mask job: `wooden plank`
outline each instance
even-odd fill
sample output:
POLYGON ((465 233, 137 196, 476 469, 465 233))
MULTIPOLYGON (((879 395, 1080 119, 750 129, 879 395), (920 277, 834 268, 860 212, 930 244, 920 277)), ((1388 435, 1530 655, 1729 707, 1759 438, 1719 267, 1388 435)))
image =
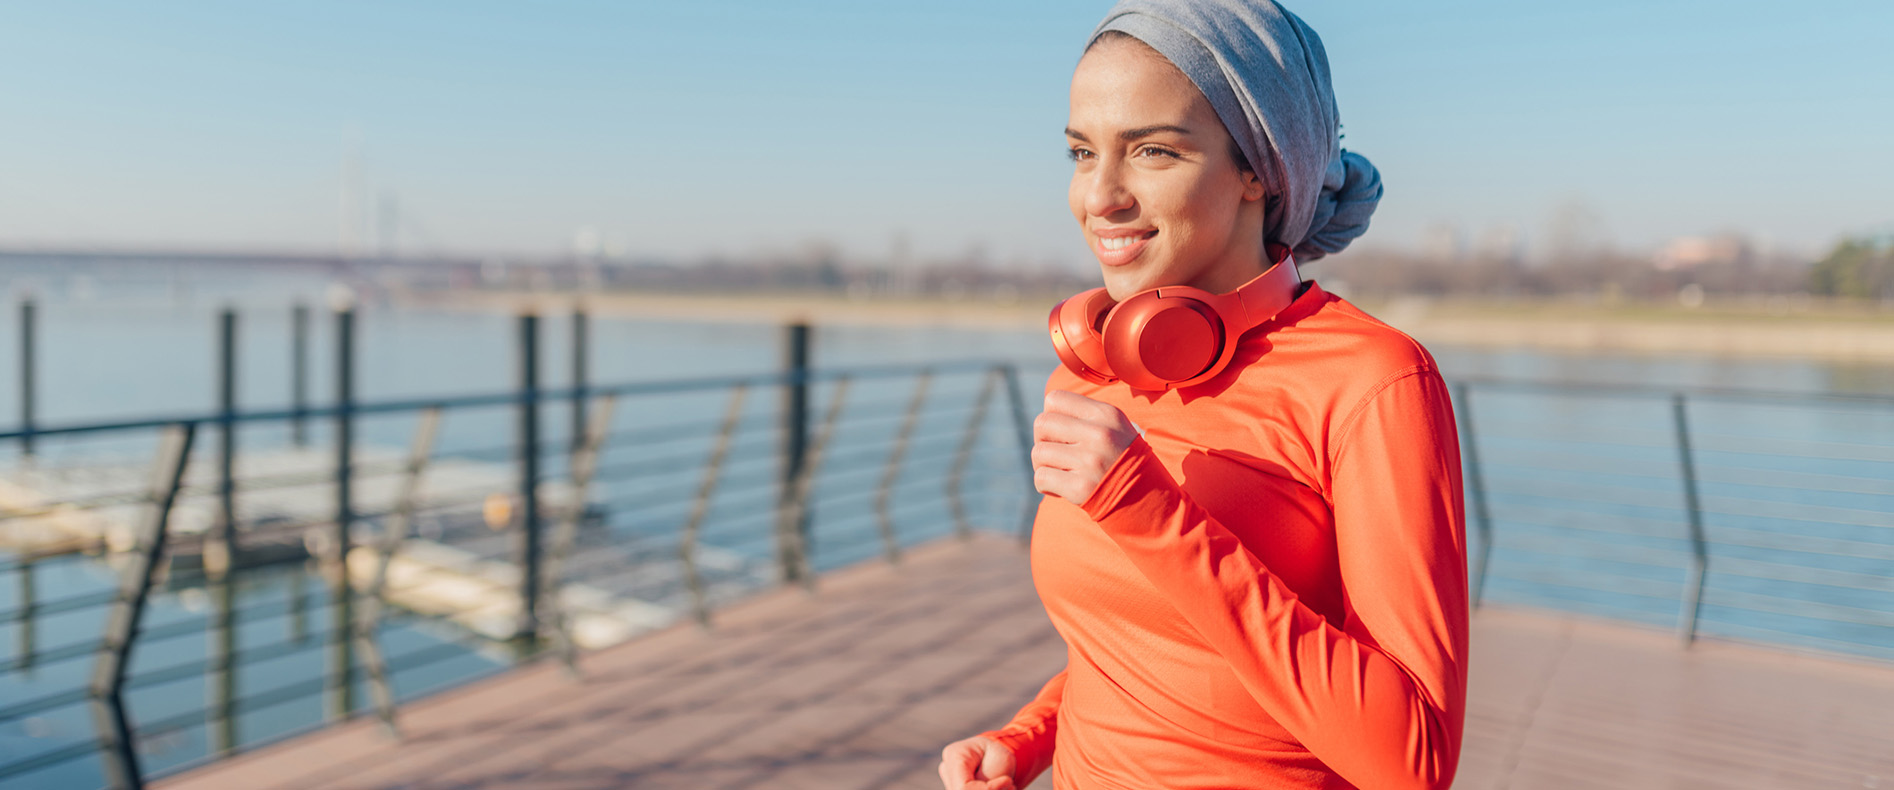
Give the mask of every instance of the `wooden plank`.
MULTIPOLYGON (((1064 663, 1066 650, 1038 604, 1023 551, 1009 538, 981 533, 970 543, 947 540, 915 548, 898 567, 875 561, 823 577, 815 595, 783 588, 720 611, 712 632, 687 623, 582 657, 586 680, 574 682, 548 664, 531 666, 402 708, 405 742, 392 741, 362 720, 159 782, 163 788, 787 788, 933 790, 940 746, 1001 723, 1064 663)), ((1671 633, 1539 612, 1488 607, 1474 618, 1470 691, 1458 788, 1894 787, 1894 666, 1711 641, 1682 650, 1671 633)))

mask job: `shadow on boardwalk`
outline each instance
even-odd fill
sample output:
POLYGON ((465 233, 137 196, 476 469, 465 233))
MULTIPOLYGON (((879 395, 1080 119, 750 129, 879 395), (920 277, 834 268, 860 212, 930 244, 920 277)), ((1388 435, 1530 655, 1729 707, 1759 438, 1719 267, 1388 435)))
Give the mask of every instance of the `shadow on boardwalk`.
MULTIPOLYGON (((919 547, 898 568, 877 562, 825 576, 817 596, 785 589, 720 612, 714 632, 686 625, 585 657, 581 683, 546 663, 404 707, 400 742, 388 737, 370 719, 327 730, 170 779, 163 788, 382 788, 386 789, 785 788, 934 790, 940 746, 1002 723, 1065 663, 1065 648, 1036 600, 1024 552, 1010 539, 983 534, 967 544, 950 541, 919 547)), ((1753 647, 1708 643, 1683 651, 1669 634, 1529 612, 1484 609, 1475 619, 1470 698, 1459 788, 1894 787, 1894 667, 1800 656, 1753 647)))

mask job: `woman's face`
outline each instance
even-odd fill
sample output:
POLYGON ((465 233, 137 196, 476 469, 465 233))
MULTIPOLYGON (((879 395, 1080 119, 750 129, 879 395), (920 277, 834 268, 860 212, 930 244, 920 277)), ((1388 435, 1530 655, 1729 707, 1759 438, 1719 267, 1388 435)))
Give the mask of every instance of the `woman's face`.
POLYGON ((1233 290, 1264 270, 1262 231, 1265 186, 1234 157, 1232 138, 1198 88, 1167 60, 1143 43, 1126 39, 1101 40, 1081 60, 1072 79, 1067 137, 1075 166, 1069 193, 1070 207, 1101 266, 1106 288, 1119 301, 1141 290, 1167 285, 1188 285, 1219 293, 1233 290))

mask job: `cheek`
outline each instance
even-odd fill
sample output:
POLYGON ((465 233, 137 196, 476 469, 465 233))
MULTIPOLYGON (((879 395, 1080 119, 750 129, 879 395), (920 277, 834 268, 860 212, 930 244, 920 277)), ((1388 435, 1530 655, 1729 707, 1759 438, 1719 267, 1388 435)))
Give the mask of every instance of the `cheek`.
POLYGON ((1192 227, 1192 237, 1207 240, 1219 239, 1233 232, 1242 195, 1240 185, 1228 179, 1205 178, 1196 180, 1180 191, 1174 214, 1182 222, 1192 227))
POLYGON ((1201 233, 1200 200, 1192 182, 1174 178, 1152 179, 1153 183, 1146 184, 1144 208, 1169 237, 1165 245, 1173 249, 1188 248, 1201 233))

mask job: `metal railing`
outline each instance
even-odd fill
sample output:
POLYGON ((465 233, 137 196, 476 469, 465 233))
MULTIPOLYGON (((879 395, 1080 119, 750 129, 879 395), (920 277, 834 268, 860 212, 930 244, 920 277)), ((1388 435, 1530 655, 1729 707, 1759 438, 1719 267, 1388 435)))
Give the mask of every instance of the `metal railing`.
MULTIPOLYGON (((537 318, 520 319, 521 386, 514 391, 447 398, 357 403, 345 350, 334 404, 239 412, 230 402, 213 414, 68 425, 35 425, 0 434, 0 444, 32 442, 38 460, 22 458, 15 472, 101 478, 91 491, 41 503, 0 502, 0 530, 119 520, 141 511, 130 537, 106 527, 0 561, 0 572, 18 576, 15 606, 0 608, 0 627, 13 626, 17 650, 0 669, 43 690, 0 702, 0 725, 54 731, 0 757, 0 786, 66 785, 94 775, 111 787, 142 787, 144 781, 316 726, 371 712, 398 736, 398 704, 420 692, 548 654, 578 673, 581 649, 683 619, 712 625, 716 607, 779 581, 814 587, 821 571, 879 555, 898 561, 903 545, 984 525, 1027 533, 1029 512, 994 502, 1031 501, 1024 412, 1014 368, 986 361, 819 370, 799 366, 753 375, 543 389, 536 378, 537 318), (162 436, 147 467, 155 482, 135 489, 116 485, 84 442, 162 436), (329 459, 292 447, 238 447, 240 431, 328 422, 329 459), (409 449, 397 454, 358 440, 359 426, 371 422, 407 425, 409 449), (547 436, 543 411, 559 404, 574 409, 572 436, 547 436), (479 585, 480 594, 425 596, 428 583, 479 585), (515 441, 493 445, 485 437, 510 413, 515 441), (301 465, 248 471, 273 453, 286 453, 301 465), (110 590, 62 582, 96 574, 109 568, 110 590), (90 682, 60 683, 88 658, 94 663, 90 682), (458 418, 470 427, 451 448, 442 441, 458 418), (89 705, 94 726, 83 730, 73 717, 89 705), (783 394, 777 405, 752 396, 765 390, 783 394), (180 529, 180 518, 206 515, 194 529, 180 529), (221 442, 192 441, 215 430, 221 442)), ((352 348, 352 315, 336 315, 340 349, 352 348)))
MULTIPOLYGON (((217 413, 53 426, 30 419, 0 438, 38 456, 14 471, 99 473, 84 443, 138 437, 153 460, 78 494, 40 503, 0 502, 0 531, 94 516, 133 525, 53 542, 0 561, 0 575, 14 574, 11 607, 0 602, 0 629, 14 634, 13 658, 0 660, 0 678, 33 679, 26 697, 0 699, 0 726, 26 733, 0 756, 0 787, 63 784, 83 775, 123 788, 319 725, 371 712, 397 735, 402 700, 537 656, 553 656, 577 673, 584 644, 602 642, 599 596, 651 616, 640 628, 679 618, 712 625, 717 607, 768 584, 815 584, 822 570, 877 556, 899 563, 904 545, 985 525, 1027 531, 1037 500, 1028 481, 1029 416, 1014 367, 987 362, 810 370, 806 331, 792 333, 786 368, 772 373, 602 385, 585 380, 584 319, 575 320, 573 386, 547 389, 538 376, 539 319, 519 320, 517 389, 459 397, 357 402, 353 377, 353 316, 338 312, 334 402, 311 407, 299 389, 290 409, 241 411, 225 396, 217 413), (413 597, 426 586, 415 553, 432 552, 433 568, 496 593, 463 605, 413 597), (239 435, 282 427, 281 446, 242 446, 239 435), (275 450, 306 453, 281 466, 251 465, 275 450), (544 418, 552 406, 572 410, 565 436, 544 418), (259 516, 263 503, 295 500, 275 513, 259 516), (293 449, 326 438, 323 451, 293 449)), ((1704 634, 1894 659, 1894 397, 1461 379, 1452 382, 1465 470, 1472 600, 1554 607, 1674 627, 1686 645, 1704 634)))
POLYGON ((1894 397, 1860 394, 1808 393, 1467 379, 1454 382, 1469 511, 1472 598, 1545 606, 1675 627, 1685 645, 1706 634, 1894 660, 1894 397))

